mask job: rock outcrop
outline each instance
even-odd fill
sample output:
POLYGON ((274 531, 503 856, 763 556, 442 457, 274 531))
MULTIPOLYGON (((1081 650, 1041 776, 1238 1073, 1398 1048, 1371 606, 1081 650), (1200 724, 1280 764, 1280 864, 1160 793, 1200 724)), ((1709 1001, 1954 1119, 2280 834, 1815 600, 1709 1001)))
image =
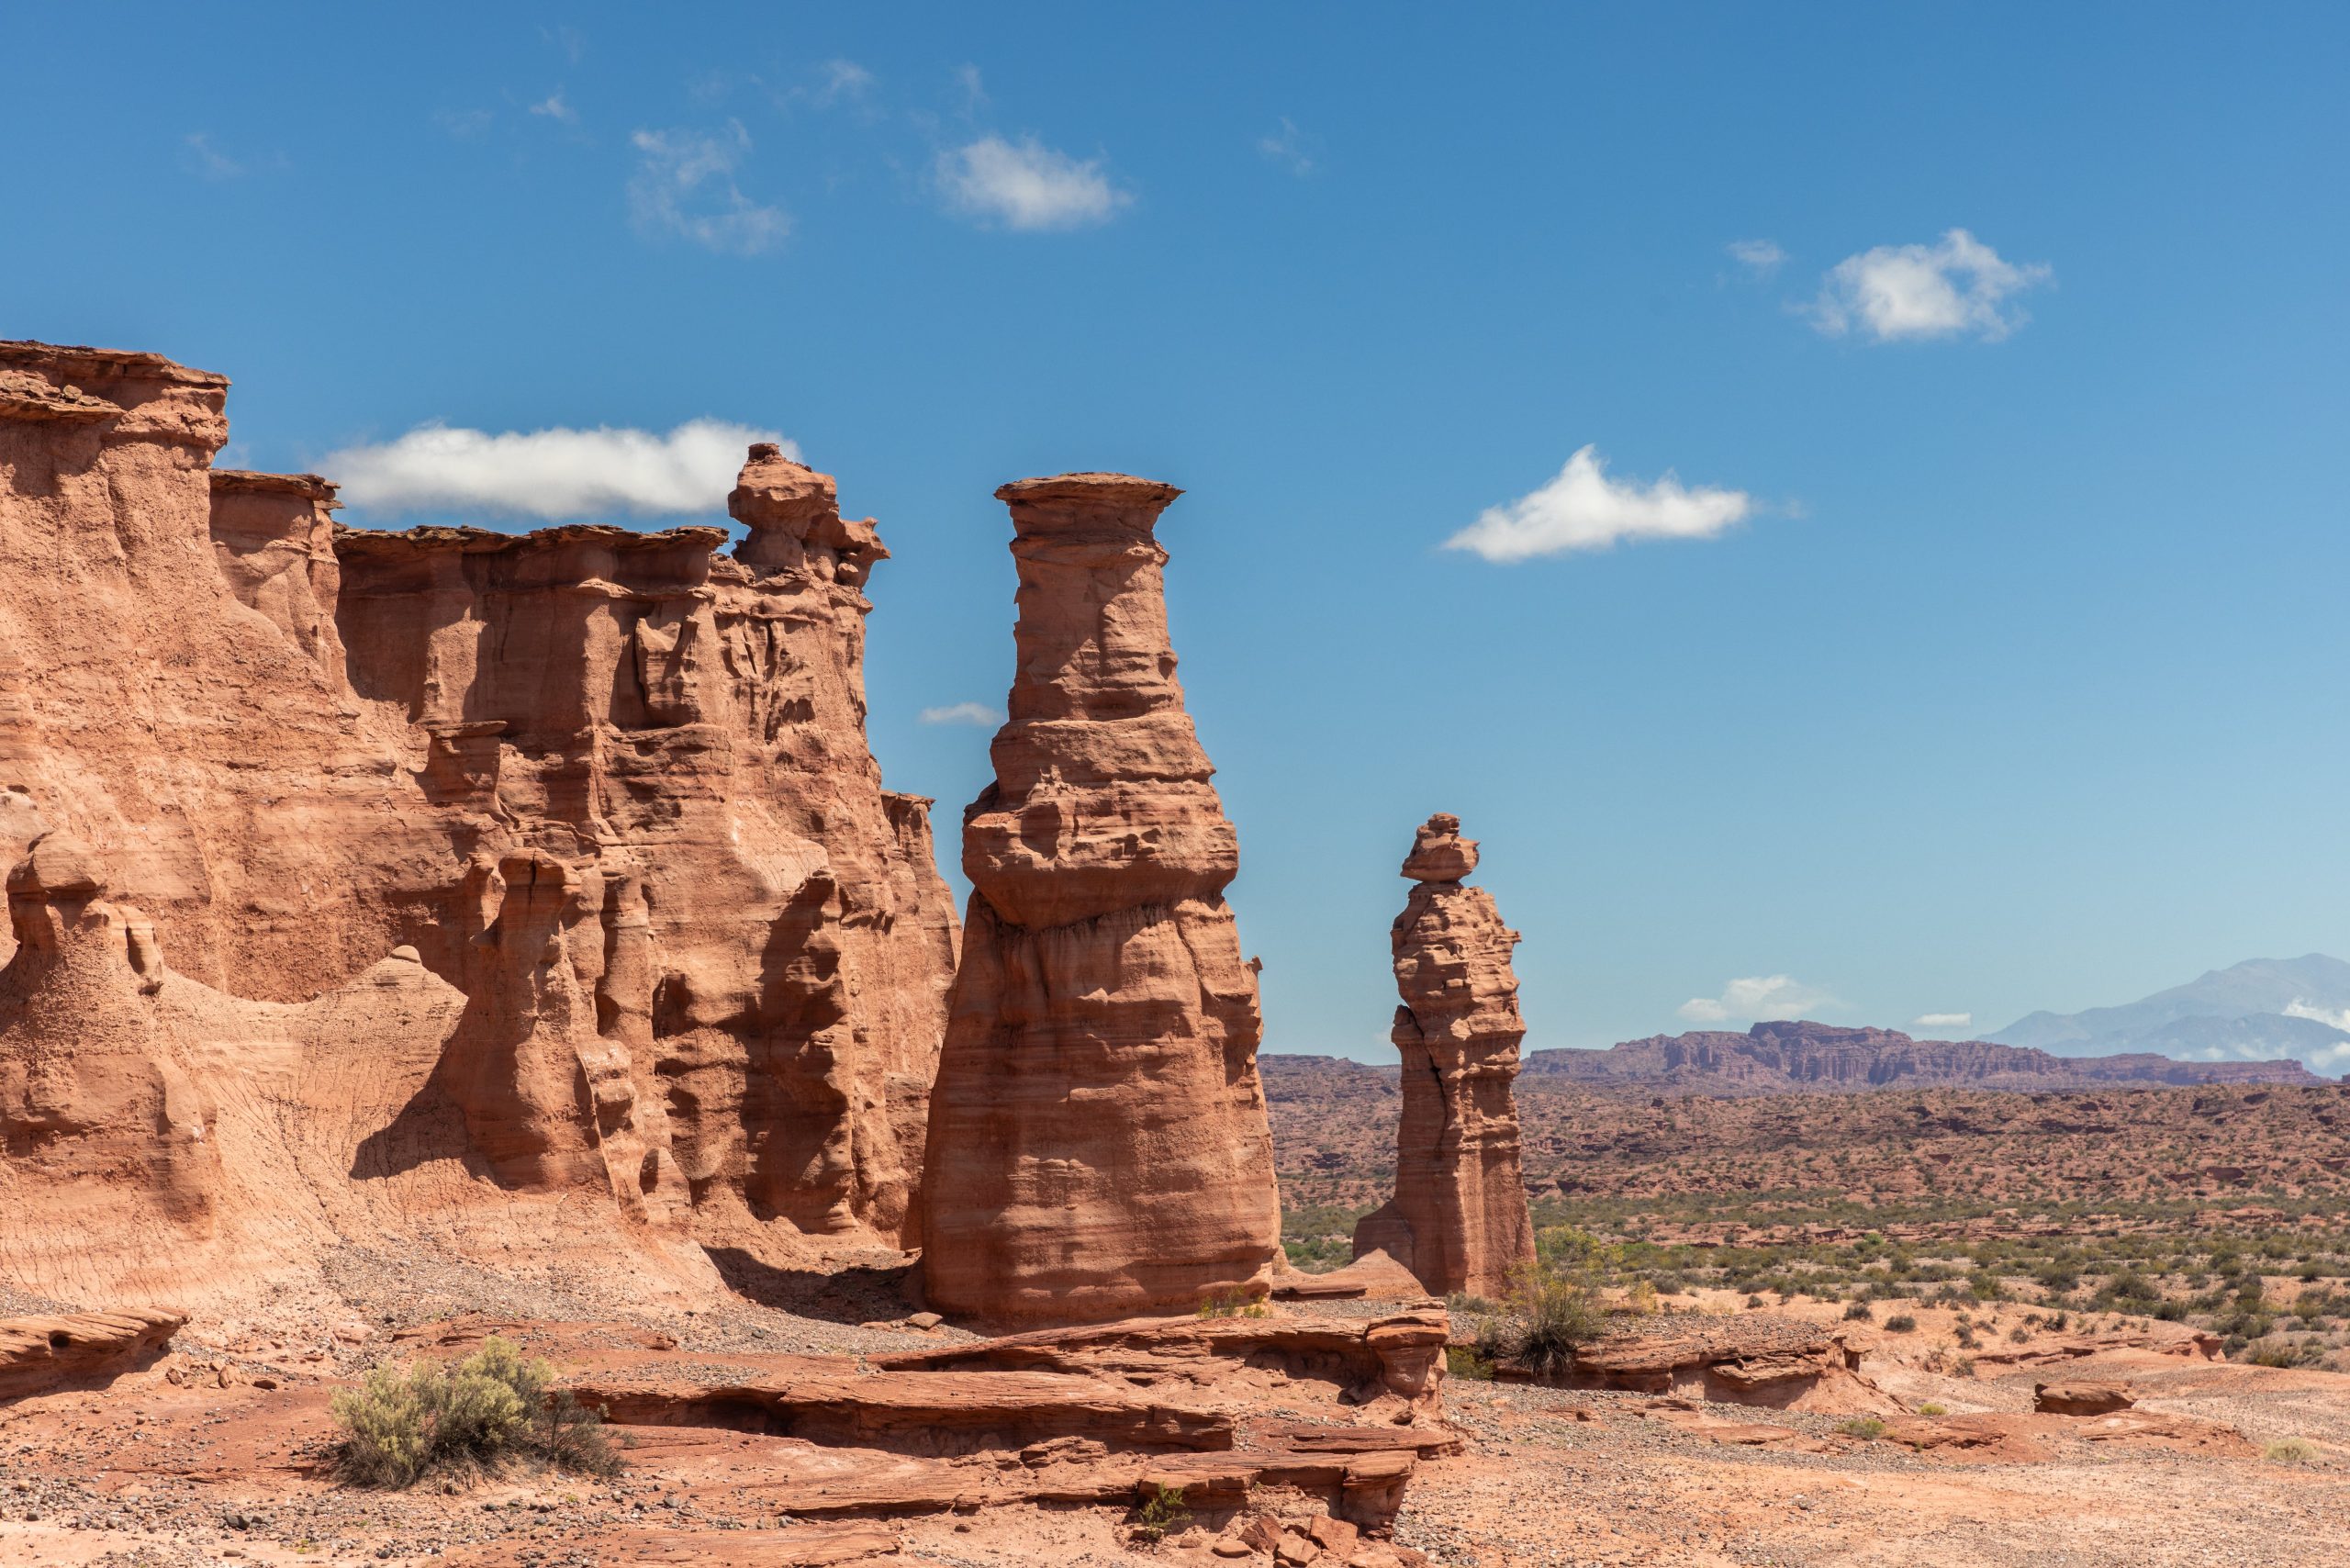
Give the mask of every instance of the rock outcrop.
POLYGON ((924 1287, 933 1306, 986 1318, 1087 1320, 1193 1306, 1217 1294, 1264 1294, 1281 1249, 1270 1137, 1255 1058, 1260 1033, 1254 965, 1243 961, 1224 890, 1237 871, 1237 846, 1173 673, 1155 521, 1179 490, 1129 476, 1078 474, 1007 484, 1019 577, 1016 674, 992 753, 996 778, 966 812, 964 867, 974 886, 931 1114, 925 1171, 924 1287))
POLYGON ((0 1320, 0 1400, 10 1400, 63 1387, 108 1379, 157 1360, 186 1320, 178 1315, 143 1308, 120 1308, 106 1312, 0 1320))
POLYGON ((100 1299, 133 1281, 176 1295, 270 1288, 336 1239, 427 1238, 455 1252, 555 1266, 564 1251, 613 1253, 711 1281, 708 1258, 783 1268, 912 1239, 926 1106, 954 966, 957 924, 931 850, 926 801, 885 790, 864 735, 864 581, 884 552, 871 523, 841 517, 832 479, 756 446, 729 505, 749 536, 729 555, 722 529, 341 529, 327 479, 211 469, 226 433, 226 379, 150 354, 0 342, 0 865, 15 865, 0 995, 0 1280, 40 1294, 100 1299))
POLYGON ((1500 1295, 1534 1255, 1533 1229, 1521 1171, 1519 1126, 1511 1094, 1525 1031, 1510 956, 1519 935, 1503 924, 1489 891, 1461 884, 1477 865, 1477 843, 1460 837, 1459 818, 1438 812, 1419 829, 1402 874, 1416 883, 1391 933, 1394 971, 1402 998, 1390 1036, 1403 1057, 1394 1196, 1359 1223, 1352 1242, 1356 1258, 1382 1249, 1414 1273, 1430 1293, 1500 1295))
POLYGON ((1560 1083, 1638 1086, 1726 1095, 1944 1085, 2033 1091, 2085 1090, 2108 1085, 2204 1084, 2320 1084, 2326 1081, 2296 1060, 2191 1062, 2149 1053, 2070 1058, 1986 1041, 1919 1040, 1897 1030, 1835 1026, 1807 1021, 1765 1021, 1745 1032, 1703 1031, 1619 1043, 1605 1050, 1557 1049, 1530 1052, 1525 1066, 1528 1076, 1560 1083))

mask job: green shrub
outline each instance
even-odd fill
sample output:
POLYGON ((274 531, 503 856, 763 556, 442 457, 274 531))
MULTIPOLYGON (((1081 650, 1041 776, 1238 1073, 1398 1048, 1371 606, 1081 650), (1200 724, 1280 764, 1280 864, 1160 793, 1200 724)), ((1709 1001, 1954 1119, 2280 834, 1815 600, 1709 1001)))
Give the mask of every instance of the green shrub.
POLYGON ((543 1361, 525 1361, 513 1344, 493 1335, 474 1354, 455 1363, 377 1364, 356 1388, 337 1392, 330 1406, 343 1437, 338 1462, 345 1481, 365 1486, 407 1487, 429 1473, 472 1475, 494 1471, 514 1457, 525 1456, 589 1474, 609 1475, 620 1468, 596 1413, 580 1406, 568 1391, 553 1391, 554 1368, 543 1361))
POLYGON ((1595 1289, 1554 1267, 1539 1263, 1520 1274, 1513 1304, 1522 1320, 1508 1350, 1513 1360, 1538 1376, 1563 1375, 1572 1368, 1575 1347, 1598 1338, 1605 1330, 1605 1315, 1595 1289))
POLYGON ((1886 1329, 1892 1332, 1904 1333, 1914 1331, 1918 1327, 1916 1317, 1910 1314, 1903 1313, 1888 1317, 1884 1324, 1886 1329))
POLYGON ((1855 1300, 1847 1305, 1842 1316, 1845 1321, 1872 1321, 1874 1316, 1873 1309, 1866 1301, 1855 1300))
POLYGON ((1494 1361, 1477 1349, 1466 1346, 1448 1346, 1446 1355, 1448 1371, 1450 1375, 1469 1381, 1489 1382, 1494 1379, 1494 1361))
POLYGON ((1242 1317, 1264 1317, 1271 1316, 1270 1305, 1262 1300, 1252 1298, 1240 1292, 1223 1292, 1210 1297, 1200 1305, 1196 1316, 1204 1318, 1242 1317))
POLYGON ((1874 1417, 1862 1417, 1844 1421, 1835 1428, 1839 1433, 1866 1440, 1873 1440, 1883 1436, 1886 1428, 1883 1420, 1874 1417))
POLYGON ((2291 1464, 2306 1464, 2315 1462, 2322 1455, 2322 1450, 2317 1444, 2302 1438, 2288 1438, 2269 1442, 2263 1448, 2263 1458, 2273 1462, 2291 1464))
POLYGON ((1179 1531, 1188 1525, 1192 1517, 1185 1504, 1185 1494, 1181 1487, 1159 1485, 1151 1496, 1139 1505, 1131 1520, 1136 1536, 1146 1541, 1157 1542, 1171 1532, 1179 1531))
POLYGON ((1922 1417, 1939 1417, 1946 1414, 1946 1407, 1936 1402, 1925 1402, 1917 1406, 1915 1413, 1922 1417))

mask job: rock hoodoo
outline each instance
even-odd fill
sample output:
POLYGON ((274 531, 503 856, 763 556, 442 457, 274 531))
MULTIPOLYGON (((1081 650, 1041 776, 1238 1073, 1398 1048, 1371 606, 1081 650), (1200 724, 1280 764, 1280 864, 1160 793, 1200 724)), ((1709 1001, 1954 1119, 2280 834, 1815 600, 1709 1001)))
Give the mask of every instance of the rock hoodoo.
POLYGON ((1219 1293, 1264 1294, 1279 1250, 1278 1200, 1256 1053, 1261 1033, 1254 967, 1243 960, 1224 890, 1237 871, 1237 846, 1184 704, 1167 631, 1157 518, 1179 490, 1124 475, 1076 474, 1015 482, 996 492, 1012 510, 1018 576, 1017 671, 992 752, 996 778, 966 812, 964 867, 974 886, 931 1114, 925 1171, 924 1287, 934 1307, 996 1319, 1099 1319, 1192 1306, 1219 1293))
POLYGON ((1477 844, 1460 836, 1459 818, 1438 812, 1421 827, 1401 873, 1416 883, 1391 932, 1393 968, 1402 999, 1391 1033, 1402 1057, 1396 1188, 1390 1201, 1358 1223, 1352 1244, 1356 1258, 1381 1249, 1411 1270, 1430 1293, 1498 1295, 1508 1287, 1511 1272, 1534 1259, 1532 1226, 1521 1172, 1519 1127, 1511 1094, 1525 1031, 1510 956, 1519 935, 1503 924, 1489 891, 1461 884, 1477 865, 1477 844))
POLYGON ((218 470, 228 381, 150 353, 0 342, 0 867, 14 866, 0 993, 0 1285, 95 1296, 131 1280, 188 1298, 210 1290, 264 1289, 336 1239, 415 1238, 470 1257, 636 1259, 708 1283, 711 1257, 784 1267, 914 1238, 917 1175, 957 934, 921 799, 885 790, 864 734, 864 582, 884 551, 871 521, 842 518, 831 478, 755 446, 729 505, 750 536, 731 554, 720 528, 367 531, 338 527, 328 479, 218 470))

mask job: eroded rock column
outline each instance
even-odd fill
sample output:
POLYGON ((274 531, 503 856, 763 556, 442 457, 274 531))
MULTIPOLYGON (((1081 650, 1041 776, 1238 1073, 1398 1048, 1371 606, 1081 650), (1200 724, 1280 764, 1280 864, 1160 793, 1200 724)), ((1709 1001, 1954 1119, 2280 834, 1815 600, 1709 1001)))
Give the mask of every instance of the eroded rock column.
POLYGON ((1403 1057, 1396 1191, 1389 1202, 1359 1222, 1352 1245, 1356 1258, 1380 1249, 1411 1270, 1430 1293, 1499 1295, 1534 1255, 1532 1226, 1521 1172, 1519 1127, 1512 1094, 1525 1028, 1510 956, 1519 935, 1503 924, 1489 891, 1461 884, 1477 865, 1477 844, 1460 837, 1459 818, 1438 812, 1420 828, 1401 873, 1416 883, 1390 936, 1400 997, 1391 1036, 1403 1057))
POLYGON ((1263 1294, 1279 1249, 1278 1203, 1266 1113, 1255 1059, 1261 1031, 1254 969, 1242 958, 1224 890, 1237 870, 1237 847, 1174 675, 1155 522, 1178 489, 1125 475, 1078 474, 1013 482, 996 492, 1012 509, 1018 574, 1017 670, 992 756, 997 777, 966 812, 964 867, 974 886, 930 1120, 925 1168, 925 1291, 936 1308, 996 1319, 1080 1321, 1192 1307, 1219 1293, 1263 1294))

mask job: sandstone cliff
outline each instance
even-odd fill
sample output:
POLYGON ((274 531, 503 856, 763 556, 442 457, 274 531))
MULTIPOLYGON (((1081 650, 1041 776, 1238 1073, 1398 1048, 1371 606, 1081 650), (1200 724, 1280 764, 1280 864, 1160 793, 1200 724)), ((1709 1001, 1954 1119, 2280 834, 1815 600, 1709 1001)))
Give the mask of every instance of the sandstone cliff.
POLYGON ((863 582, 883 552, 871 523, 840 517, 831 479, 755 448, 730 506, 750 536, 729 556, 720 529, 554 528, 525 536, 431 527, 397 534, 336 528, 325 479, 211 470, 225 432, 226 380, 150 354, 0 343, 0 856, 9 862, 15 953, 0 982, 0 1277, 50 1294, 160 1278, 185 1292, 262 1289, 338 1239, 416 1236, 456 1252, 555 1261, 562 1249, 622 1250, 688 1280, 712 1278, 703 1249, 781 1265, 911 1239, 926 1101, 954 964, 956 923, 931 853, 925 801, 885 791, 863 735, 863 582))
POLYGON ((1392 1199, 1359 1222, 1352 1240, 1356 1258, 1381 1249, 1411 1271, 1430 1293, 1500 1296, 1534 1256, 1533 1228, 1520 1167, 1519 1126, 1512 1094, 1525 1028, 1510 956, 1519 935, 1503 924, 1489 891, 1461 885, 1477 865, 1477 843, 1460 837, 1459 818, 1438 812, 1420 827, 1402 873, 1416 883, 1390 936, 1401 999, 1391 1035, 1403 1058, 1395 1190, 1392 1199))
POLYGON ((974 886, 931 1117, 926 1168, 925 1287, 934 1306, 990 1318, 1100 1319, 1192 1306, 1218 1293, 1263 1294, 1278 1252, 1279 1222, 1266 1113, 1255 1062, 1260 1030, 1254 967, 1243 961, 1224 890, 1237 870, 1237 846, 1173 673, 1155 522, 1177 489, 1122 475, 1077 474, 1006 485, 1019 577, 1016 674, 992 752, 996 778, 966 812, 964 867, 974 886))

